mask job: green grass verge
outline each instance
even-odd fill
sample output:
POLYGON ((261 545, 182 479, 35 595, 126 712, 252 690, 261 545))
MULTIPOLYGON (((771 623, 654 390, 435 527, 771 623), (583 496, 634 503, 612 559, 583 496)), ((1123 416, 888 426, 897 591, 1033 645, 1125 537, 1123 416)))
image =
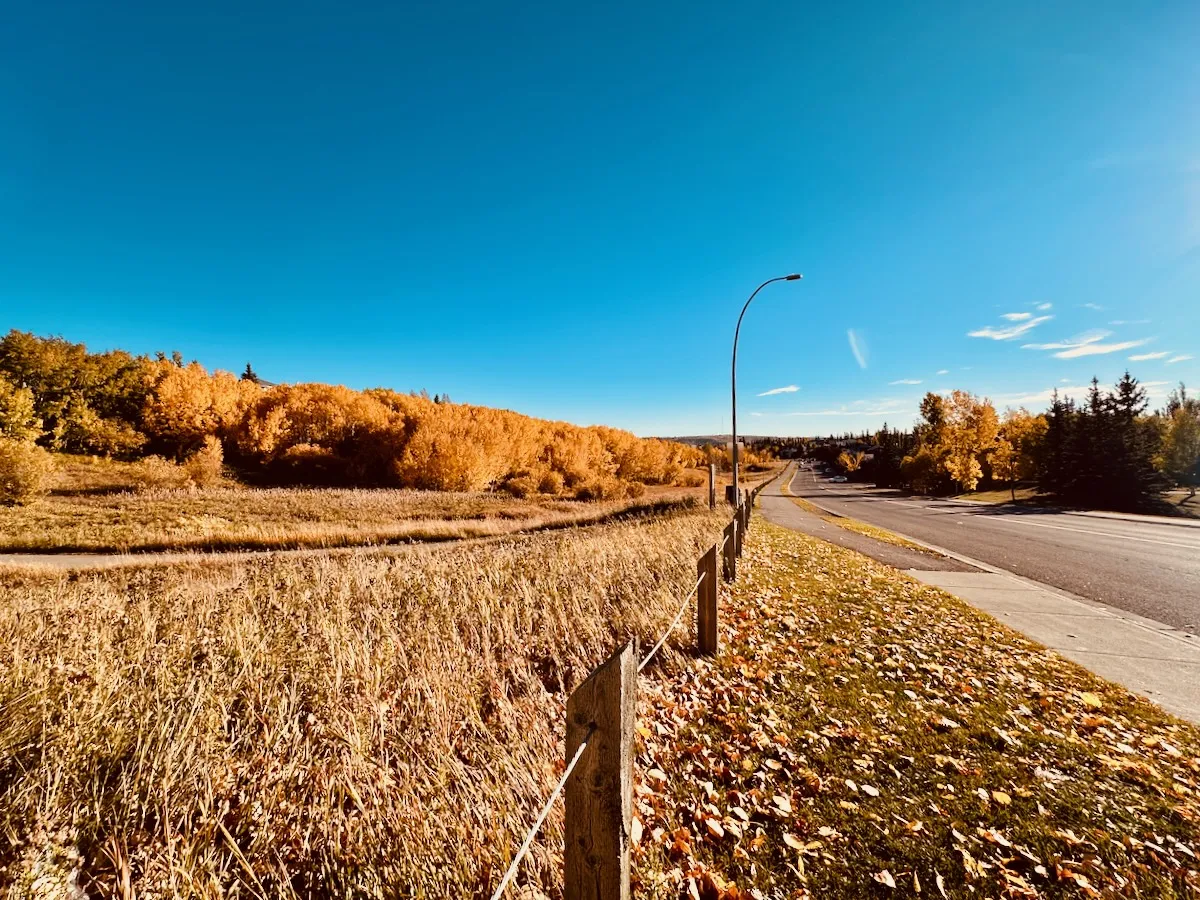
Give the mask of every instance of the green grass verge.
POLYGON ((855 552, 759 521, 748 540, 737 583, 722 601, 721 653, 687 671, 649 681, 644 690, 639 721, 643 740, 635 797, 636 877, 643 896, 872 898, 923 895, 938 897, 1195 897, 1200 887, 1200 730, 1020 636, 950 595, 920 584, 855 552))
POLYGON ((1041 494, 1035 489, 1031 487, 1018 487, 1015 492, 1015 501, 1011 489, 1003 488, 967 493, 960 495, 959 499, 992 504, 1021 503, 1049 503, 1052 499, 1047 495, 1041 494))
POLYGON ((849 517, 833 515, 803 498, 792 496, 787 492, 793 503, 805 511, 817 516, 829 523, 850 531, 872 538, 879 541, 941 558, 942 555, 924 546, 895 534, 891 531, 859 521, 849 517))

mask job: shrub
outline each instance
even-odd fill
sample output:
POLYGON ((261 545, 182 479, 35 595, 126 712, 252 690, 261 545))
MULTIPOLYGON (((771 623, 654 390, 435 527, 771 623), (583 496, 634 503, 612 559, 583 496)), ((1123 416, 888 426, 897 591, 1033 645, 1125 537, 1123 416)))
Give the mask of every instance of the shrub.
POLYGON ((223 450, 220 440, 210 435, 205 438, 201 447, 196 451, 184 462, 183 467, 191 481, 198 486, 203 487, 215 486, 221 483, 223 467, 223 450))
POLYGON ((575 499, 591 501, 612 499, 626 495, 626 485, 614 478, 595 478, 584 482, 575 490, 575 499))
POLYGON ((188 472, 182 467, 160 456, 152 455, 144 458, 136 463, 131 473, 138 490, 150 490, 168 488, 178 488, 186 486, 190 481, 188 472))
POLYGON ((661 484, 673 484, 678 482, 683 476, 685 469, 680 463, 672 462, 664 467, 661 475, 656 481, 661 484))
POLYGON ((686 487, 698 487, 704 485, 707 481, 707 476, 692 470, 685 471, 681 479, 681 484, 686 487))
POLYGON ((908 455, 903 458, 900 469, 902 478, 915 491, 919 493, 932 493, 937 489, 941 475, 941 467, 937 458, 927 447, 921 447, 915 455, 908 455))
POLYGON ((509 479, 503 484, 503 490, 511 494, 515 497, 525 499, 538 491, 538 484, 531 475, 520 475, 509 479))
POLYGON ((16 440, 34 440, 41 435, 41 422, 36 414, 34 394, 27 388, 18 387, 0 375, 0 434, 16 440))
POLYGON ((626 495, 631 498, 638 498, 644 495, 646 491, 646 485, 640 482, 628 482, 625 486, 626 495))
POLYGON ((564 478, 558 471, 548 471, 541 476, 538 485, 539 492, 550 495, 558 495, 564 490, 564 478))
POLYGON ((50 477, 54 468, 53 459, 49 453, 31 441, 0 437, 0 502, 10 505, 28 503, 48 490, 50 477))

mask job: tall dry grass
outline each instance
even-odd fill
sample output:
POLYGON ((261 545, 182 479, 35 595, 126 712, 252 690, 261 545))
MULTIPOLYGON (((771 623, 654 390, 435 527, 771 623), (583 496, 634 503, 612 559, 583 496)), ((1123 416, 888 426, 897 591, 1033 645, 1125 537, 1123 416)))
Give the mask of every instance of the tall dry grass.
MULTIPOLYGON (((508 539, 485 546, 421 547, 390 557, 361 554, 126 569, 88 576, 8 575, 0 592, 0 896, 68 896, 72 883, 94 896, 183 897, 481 896, 495 882, 561 768, 564 697, 616 646, 631 635, 653 641, 693 582, 695 557, 717 537, 725 515, 697 511, 653 520, 508 539)), ((524 868, 524 878, 558 895, 561 804, 524 868)))
MULTIPOLYGON (((653 502, 687 500, 685 490, 665 490, 643 500, 625 498, 589 503, 537 496, 522 500, 503 493, 460 493, 389 489, 250 489, 234 487, 175 489, 166 487, 139 492, 51 495, 36 504, 9 510, 0 519, 0 551, 15 552, 71 551, 82 552, 328 548, 400 542, 470 538, 599 521, 619 513, 641 509, 653 502)), ((166 463, 177 474, 182 468, 166 463)))

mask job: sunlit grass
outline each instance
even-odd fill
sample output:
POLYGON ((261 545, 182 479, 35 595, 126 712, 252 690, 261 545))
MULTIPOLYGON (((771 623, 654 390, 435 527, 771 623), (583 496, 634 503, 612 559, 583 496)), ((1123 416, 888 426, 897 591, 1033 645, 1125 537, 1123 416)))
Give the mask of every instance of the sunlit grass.
MULTIPOLYGON (((134 568, 81 576, 34 574, 5 576, 0 595, 0 893, 40 878, 48 896, 66 896, 64 885, 73 877, 93 896, 115 896, 124 877, 139 897, 295 896, 478 896, 494 884, 560 769, 564 698, 612 649, 631 636, 654 641, 693 582, 696 557, 718 537, 725 515, 695 512, 473 545, 414 547, 388 556, 366 553, 134 568)), ((554 893, 560 880, 561 804, 522 875, 554 893)))
POLYGON ((968 500, 977 502, 999 504, 1016 502, 1025 503, 1037 501, 1049 502, 1050 498, 1046 495, 1039 493, 1034 487, 1018 487, 1015 492, 1015 499, 1012 491, 1006 488, 972 492, 960 495, 958 499, 968 500))
POLYGON ((586 502, 535 494, 522 500, 501 492, 465 493, 388 489, 250 488, 234 484, 211 488, 133 490, 137 478, 133 465, 95 458, 61 456, 55 492, 30 506, 6 509, 0 517, 0 552, 98 552, 320 548, 473 538, 598 522, 619 514, 645 511, 665 503, 707 502, 707 483, 688 487, 652 486, 641 497, 586 502))
POLYGON ((0 520, 0 551, 114 551, 326 548, 420 540, 444 540, 485 536, 598 521, 621 512, 640 509, 682 494, 596 502, 533 498, 522 501, 501 493, 462 494, 406 490, 280 488, 254 489, 233 487, 202 489, 164 489, 135 493, 114 493, 48 497, 30 506, 6 510, 0 520))

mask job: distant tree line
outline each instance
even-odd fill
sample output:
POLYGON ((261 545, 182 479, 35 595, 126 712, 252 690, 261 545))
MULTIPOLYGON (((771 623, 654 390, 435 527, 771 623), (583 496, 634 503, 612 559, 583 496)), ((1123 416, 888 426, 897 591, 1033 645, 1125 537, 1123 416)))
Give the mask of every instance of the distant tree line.
POLYGON ((12 330, 0 340, 0 442, 14 454, 28 456, 37 449, 135 460, 153 458, 179 465, 203 455, 203 471, 231 463, 245 479, 284 484, 386 485, 438 490, 470 491, 502 488, 519 495, 542 492, 592 499, 639 494, 647 484, 672 484, 684 478, 685 470, 710 458, 704 450, 665 440, 640 438, 619 429, 540 420, 508 411, 451 402, 448 395, 407 394, 381 388, 359 391, 328 384, 268 384, 248 365, 240 377, 184 361, 180 355, 135 356, 120 350, 92 353, 82 344, 12 330))
POLYGON ((1023 482, 1064 503, 1115 509, 1143 509, 1171 485, 1186 486, 1193 496, 1200 481, 1200 405, 1182 383, 1169 396, 1165 408, 1150 413, 1146 392, 1128 372, 1108 391, 1095 379, 1081 404, 1055 393, 1047 411, 1035 414, 1025 409, 1008 409, 1000 416, 990 401, 962 391, 925 395, 920 408, 920 421, 909 431, 884 428, 874 434, 847 435, 812 441, 808 452, 840 468, 847 476, 931 494, 948 494, 1001 485, 1013 491, 1023 482))

